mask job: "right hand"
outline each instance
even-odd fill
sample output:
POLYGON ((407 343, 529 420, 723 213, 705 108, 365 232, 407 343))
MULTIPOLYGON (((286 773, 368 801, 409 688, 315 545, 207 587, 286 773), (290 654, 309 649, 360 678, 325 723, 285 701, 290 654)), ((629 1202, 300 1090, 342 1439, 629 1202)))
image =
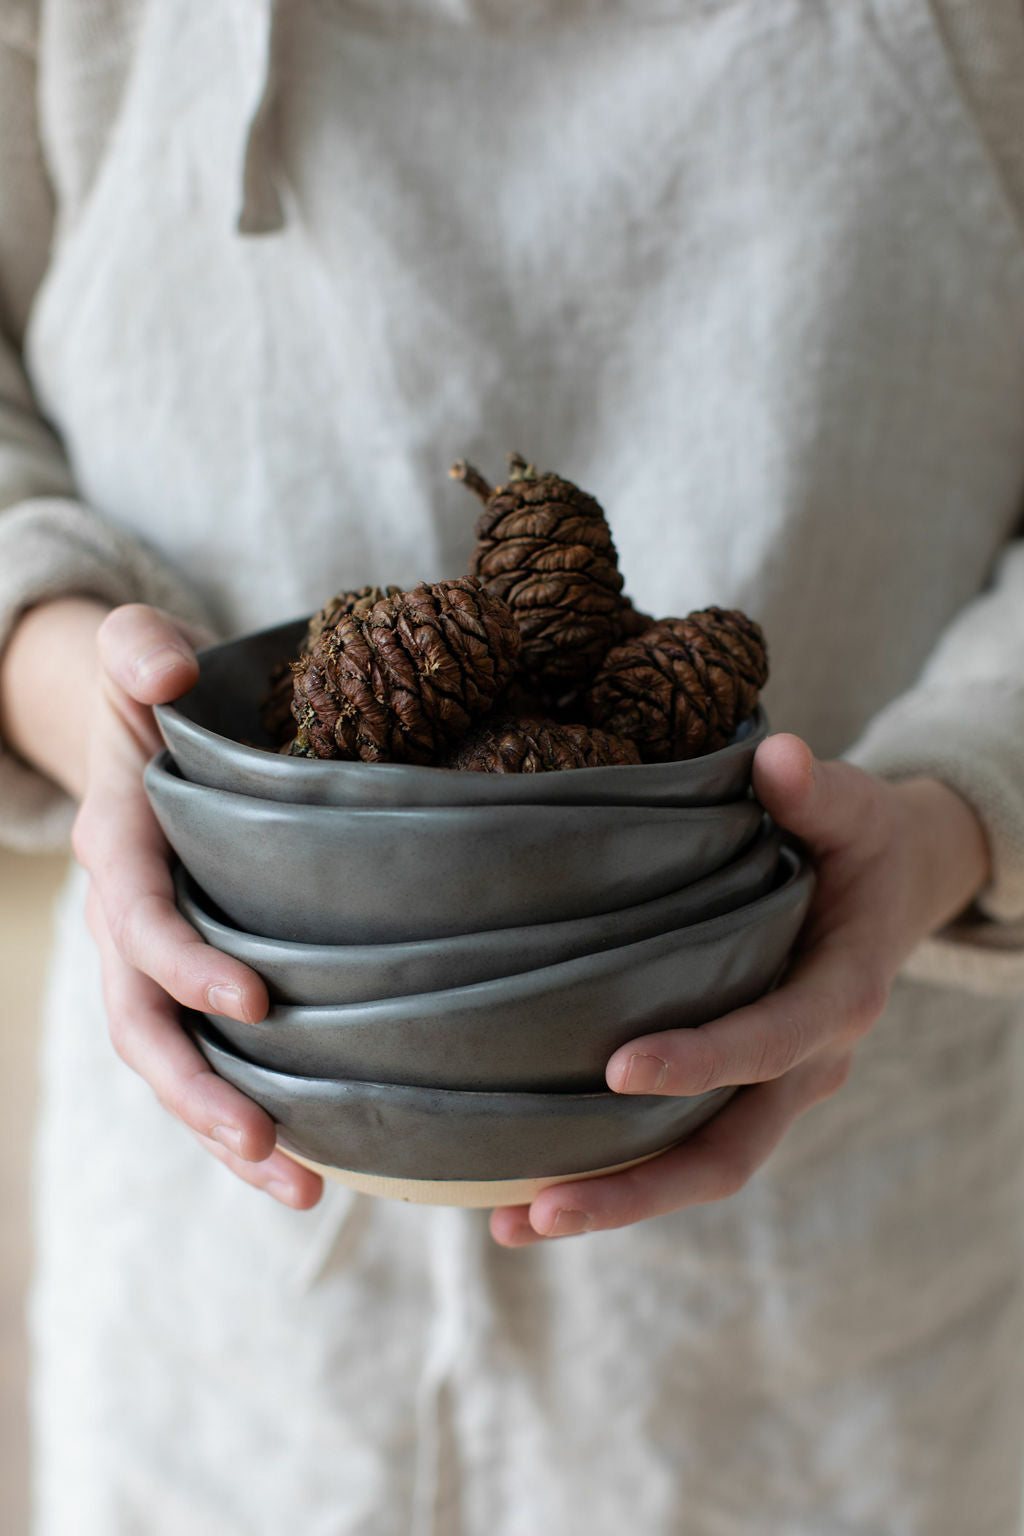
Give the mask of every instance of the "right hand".
POLYGON ((96 633, 97 670, 88 727, 83 795, 71 838, 75 856, 90 874, 86 917, 100 953, 111 1038, 117 1054, 151 1086, 163 1107, 189 1127, 202 1145, 241 1178, 291 1207, 305 1209, 318 1202, 323 1180, 276 1149, 274 1123, 265 1112, 212 1072, 180 1025, 178 1004, 254 1023, 264 1017, 269 1002, 263 981, 243 964, 206 944, 175 909, 169 849, 150 807, 141 777, 147 761, 162 745, 150 706, 178 698, 194 684, 198 671, 193 648, 197 636, 160 610, 133 603, 110 611, 96 633))

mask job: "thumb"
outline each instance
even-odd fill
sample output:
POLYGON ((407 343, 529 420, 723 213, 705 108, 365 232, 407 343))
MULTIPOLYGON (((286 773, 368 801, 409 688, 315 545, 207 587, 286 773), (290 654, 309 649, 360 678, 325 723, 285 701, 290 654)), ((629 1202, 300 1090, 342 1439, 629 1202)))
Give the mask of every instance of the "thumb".
POLYGON ((778 824, 820 854, 835 851, 862 837, 874 816, 876 805, 872 779, 856 767, 840 761, 817 759, 805 741, 794 735, 782 733, 767 738, 759 747, 754 758, 752 782, 756 797, 778 824))
POLYGON ((112 609, 97 632, 97 646, 101 663, 111 679, 133 699, 144 704, 169 702, 187 692, 198 679, 198 667, 192 641, 184 625, 161 610, 141 604, 128 604, 112 609))

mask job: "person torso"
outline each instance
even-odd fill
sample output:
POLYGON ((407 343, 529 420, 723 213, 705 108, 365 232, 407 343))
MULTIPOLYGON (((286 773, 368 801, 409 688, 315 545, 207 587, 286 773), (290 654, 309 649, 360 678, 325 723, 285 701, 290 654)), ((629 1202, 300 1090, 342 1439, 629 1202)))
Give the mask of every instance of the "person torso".
POLYGON ((577 480, 606 505, 630 594, 659 616, 713 603, 743 606, 765 625, 774 664, 767 700, 774 724, 807 733, 819 752, 840 751, 885 701, 910 684, 949 617, 980 587, 1019 514, 1024 465, 1024 249, 1018 213, 969 113, 927 0, 647 0, 515 6, 494 0, 304 0, 132 8, 114 110, 91 160, 72 136, 88 108, 86 59, 43 59, 60 213, 54 259, 31 320, 28 358, 36 389, 67 444, 82 494, 103 513, 153 544, 198 587, 226 631, 255 627, 316 607, 339 587, 460 575, 472 545, 475 504, 445 473, 464 454, 497 480, 511 449, 577 480), (281 206, 280 228, 241 235, 235 221, 260 180, 281 206))

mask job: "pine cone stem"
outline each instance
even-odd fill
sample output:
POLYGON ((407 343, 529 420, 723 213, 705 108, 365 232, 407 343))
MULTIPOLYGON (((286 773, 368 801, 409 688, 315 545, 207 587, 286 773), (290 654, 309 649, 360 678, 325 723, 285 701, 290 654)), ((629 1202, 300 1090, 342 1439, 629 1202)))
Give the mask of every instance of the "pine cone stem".
POLYGON ((507 456, 510 473, 509 477, 510 481, 518 481, 537 478, 537 471, 535 466, 527 462, 519 452, 515 451, 507 456))
POLYGON ((449 472, 450 477, 463 483, 479 497, 482 502, 486 503, 493 493, 493 489, 479 471, 465 460, 458 460, 452 466, 449 472))

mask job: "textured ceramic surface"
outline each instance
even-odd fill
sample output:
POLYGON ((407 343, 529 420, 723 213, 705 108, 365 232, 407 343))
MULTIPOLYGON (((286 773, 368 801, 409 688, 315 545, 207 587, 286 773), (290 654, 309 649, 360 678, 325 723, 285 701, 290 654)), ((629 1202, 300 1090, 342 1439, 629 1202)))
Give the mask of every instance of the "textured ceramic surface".
POLYGON ((194 690, 174 704, 158 706, 155 711, 160 730, 183 776, 196 783, 265 799, 294 803, 372 808, 457 805, 538 804, 645 804, 690 805, 726 802, 739 797, 748 789, 753 752, 769 730, 762 710, 742 725, 735 741, 719 751, 684 763, 587 769, 535 775, 489 775, 400 765, 318 762, 277 756, 262 728, 259 708, 273 664, 294 654, 307 624, 303 619, 211 647, 200 652, 200 678, 194 690))
POLYGON ((768 820, 750 847, 722 869, 665 897, 595 917, 403 943, 355 946, 314 946, 258 937, 227 925, 208 909, 210 904, 179 865, 175 879, 179 910, 208 943, 250 965, 264 978, 272 998, 280 1002, 311 1005, 357 1003, 463 986, 541 967, 633 942, 727 912, 766 893, 775 884, 781 834, 768 820))
POLYGON ((772 986, 802 924, 813 888, 811 869, 787 848, 782 854, 780 884, 766 896, 724 915, 600 953, 466 987, 344 1007, 276 1007, 257 1025, 212 1017, 218 1032, 248 1059, 285 1073, 461 1089, 576 1092, 604 1090, 607 1058, 619 1046, 641 1034, 668 1028, 695 1026, 757 999, 772 986))
POLYGON ((188 1014, 185 1021, 213 1070, 266 1110, 277 1123, 281 1144, 318 1163, 392 1178, 423 1180, 499 1180, 580 1173, 629 1161, 669 1146, 698 1127, 725 1102, 733 1090, 724 1089, 689 1098, 595 1094, 480 1093, 377 1083, 325 1080, 285 1075, 251 1064, 225 1046, 202 1016, 188 1014))
POLYGON ((147 766, 145 783, 159 823, 186 869, 235 926, 270 937, 324 944, 397 942, 596 915, 660 897, 725 865, 753 840, 763 812, 753 799, 700 808, 613 806, 503 806, 365 810, 287 805, 191 784, 170 770, 167 752, 147 766))

